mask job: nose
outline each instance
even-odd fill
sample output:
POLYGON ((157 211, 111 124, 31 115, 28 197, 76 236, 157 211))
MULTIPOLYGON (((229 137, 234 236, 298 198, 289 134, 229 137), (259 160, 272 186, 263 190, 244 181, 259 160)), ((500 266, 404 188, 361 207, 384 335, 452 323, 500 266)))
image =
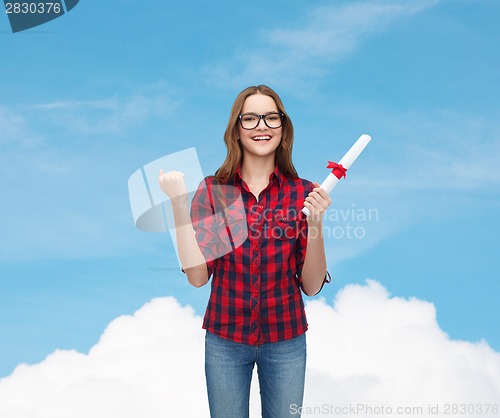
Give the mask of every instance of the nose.
POLYGON ((261 128, 266 129, 267 127, 266 123, 265 125, 264 117, 260 117, 259 120, 258 124, 256 128, 257 129, 263 129, 261 128))

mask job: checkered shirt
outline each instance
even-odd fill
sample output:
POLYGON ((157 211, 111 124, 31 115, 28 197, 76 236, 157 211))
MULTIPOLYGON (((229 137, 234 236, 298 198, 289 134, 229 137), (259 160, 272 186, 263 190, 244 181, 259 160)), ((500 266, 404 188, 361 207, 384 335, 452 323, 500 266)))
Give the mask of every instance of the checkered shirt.
POLYGON ((314 186, 309 180, 286 178, 277 167, 270 176, 268 185, 260 194, 257 200, 241 177, 238 169, 233 182, 226 185, 219 185, 213 176, 204 179, 194 196, 191 207, 191 217, 199 246, 207 262, 209 277, 213 276, 211 284, 211 292, 203 323, 203 328, 226 339, 251 345, 257 345, 289 339, 303 334, 308 328, 302 297, 301 272, 305 257, 307 240, 307 221, 301 210, 305 199, 314 186))

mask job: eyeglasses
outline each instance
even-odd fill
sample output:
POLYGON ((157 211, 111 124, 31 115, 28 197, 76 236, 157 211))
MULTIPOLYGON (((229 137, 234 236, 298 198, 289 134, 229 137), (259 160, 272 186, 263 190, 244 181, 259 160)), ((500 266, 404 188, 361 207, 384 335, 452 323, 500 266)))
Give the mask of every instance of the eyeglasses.
POLYGON ((246 113, 239 116, 240 123, 243 129, 249 130, 254 129, 259 125, 261 119, 263 119, 266 126, 272 129, 275 129, 281 127, 285 116, 283 113, 276 112, 272 112, 264 115, 260 115, 253 113, 246 113))

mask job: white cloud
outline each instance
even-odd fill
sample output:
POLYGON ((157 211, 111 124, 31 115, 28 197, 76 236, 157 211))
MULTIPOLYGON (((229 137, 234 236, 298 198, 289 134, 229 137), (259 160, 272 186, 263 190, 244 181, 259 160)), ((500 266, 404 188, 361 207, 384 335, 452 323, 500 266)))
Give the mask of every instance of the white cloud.
POLYGON ((479 115, 444 109, 433 109, 428 113, 414 111, 396 112, 392 110, 368 109, 356 105, 356 112, 366 111, 373 130, 383 133, 380 138, 375 138, 373 145, 380 142, 377 146, 383 146, 392 164, 378 160, 378 166, 370 168, 379 174, 371 177, 365 186, 371 187, 409 189, 413 191, 424 190, 488 191, 500 185, 500 174, 496 168, 500 159, 500 130, 495 122, 498 118, 498 112, 493 109, 485 110, 479 115))
POLYGON ((428 1, 406 2, 398 1, 374 2, 350 2, 342 6, 332 5, 319 7, 310 11, 308 23, 299 29, 276 29, 270 32, 269 41, 273 44, 288 51, 293 58, 299 58, 306 63, 310 57, 324 57, 330 59, 339 58, 356 48, 364 37, 386 29, 387 25, 401 17, 417 13, 435 5, 438 1, 428 1))
POLYGON ((483 341, 476 343, 451 340, 437 323, 435 307, 431 303, 412 298, 408 300, 390 296, 385 288, 375 281, 368 281, 366 286, 350 285, 339 292, 333 307, 321 301, 313 301, 307 305, 311 327, 309 338, 309 369, 311 386, 306 401, 310 405, 320 405, 324 402, 342 406, 353 404, 400 406, 423 406, 439 403, 443 409, 445 403, 498 403, 500 399, 500 353, 495 352, 483 341), (315 385, 321 379, 323 385, 315 385))
POLYGON ((23 115, 11 110, 8 107, 0 105, 0 143, 4 149, 7 147, 20 144, 24 147, 28 149, 37 144, 39 140, 39 136, 32 132, 26 119, 23 115))
POLYGON ((89 100, 66 100, 43 103, 6 106, 0 104, 0 142, 2 149, 0 156, 0 187, 2 194, 0 233, 3 239, 0 245, 0 259, 11 261, 31 259, 99 256, 120 254, 137 246, 137 241, 127 231, 134 231, 126 228, 133 224, 129 206, 126 185, 128 176, 140 165, 141 151, 146 155, 151 142, 149 134, 160 131, 166 115, 170 114, 177 103, 162 82, 125 95, 89 100))
POLYGON ((70 351, 56 351, 41 363, 33 366, 19 365, 11 376, 0 381, 0 417, 5 418, 45 418, 68 417, 125 418, 170 416, 189 417, 206 417, 207 404, 204 384, 203 365, 203 334, 200 328, 200 320, 189 307, 181 307, 173 298, 154 299, 131 316, 119 317, 110 324, 101 337, 100 341, 86 354, 70 351))
MULTIPOLYGON (((372 141, 348 174, 332 194, 333 203, 326 216, 325 227, 328 233, 326 243, 331 264, 355 257, 383 240, 400 232, 418 222, 448 222, 460 219, 467 223, 470 218, 475 220, 497 208, 500 183, 500 173, 497 167, 500 160, 500 131, 496 123, 499 113, 491 109, 475 115, 453 110, 403 111, 357 103, 353 105, 345 104, 330 111, 338 118, 359 114, 363 114, 363 124, 371 127, 372 141)), ((321 152, 330 145, 330 138, 318 139, 316 147, 307 158, 311 161, 323 159, 321 152)))
MULTIPOLYGON (((429 404, 439 404, 442 412, 430 416, 444 417, 445 403, 500 404, 500 353, 494 352, 484 341, 476 343, 452 340, 438 327, 434 305, 425 301, 392 297, 378 282, 368 281, 366 285, 350 285, 339 291, 333 306, 322 300, 312 300, 306 305, 310 327, 308 333, 308 366, 305 403, 305 416, 311 416, 314 407, 344 407, 363 405, 370 407, 422 407, 425 413, 429 404)), ((60 418, 64 417, 127 418, 168 416, 202 418, 208 415, 203 369, 203 333, 200 319, 190 307, 181 307, 172 297, 152 300, 133 315, 118 318, 109 325, 96 345, 86 354, 70 351, 57 351, 38 365, 21 365, 9 376, 0 381, 0 417, 5 418, 60 418)), ((258 416, 259 406, 254 385, 251 404, 254 416, 258 416)))
POLYGON ((50 121, 53 125, 65 128, 79 134, 114 134, 126 132, 131 127, 139 124, 152 117, 160 117, 170 114, 176 105, 168 93, 162 92, 160 87, 159 92, 144 94, 138 93, 122 97, 110 97, 98 100, 62 100, 28 106, 26 108, 37 113, 45 122, 50 121))
POLYGON ((411 2, 398 0, 379 1, 348 2, 340 5, 319 6, 308 12, 303 23, 296 24, 296 28, 267 28, 261 31, 258 49, 248 52, 232 54, 231 63, 211 63, 206 71, 226 86, 229 79, 236 86, 252 83, 256 78, 273 85, 300 80, 306 80, 327 74, 329 65, 338 61, 357 48, 363 39, 375 33, 386 30, 388 26, 402 18, 421 12, 437 4, 440 0, 420 0, 411 2))

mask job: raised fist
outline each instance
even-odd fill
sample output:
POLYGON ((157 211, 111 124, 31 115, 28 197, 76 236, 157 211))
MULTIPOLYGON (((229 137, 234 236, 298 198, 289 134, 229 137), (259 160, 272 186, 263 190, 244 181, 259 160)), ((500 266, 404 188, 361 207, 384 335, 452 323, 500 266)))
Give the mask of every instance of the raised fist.
POLYGON ((160 173, 159 178, 158 178, 161 190, 171 199, 178 197, 183 196, 187 197, 187 191, 184 179, 184 173, 177 171, 171 171, 166 173, 165 174, 161 168, 160 173))

